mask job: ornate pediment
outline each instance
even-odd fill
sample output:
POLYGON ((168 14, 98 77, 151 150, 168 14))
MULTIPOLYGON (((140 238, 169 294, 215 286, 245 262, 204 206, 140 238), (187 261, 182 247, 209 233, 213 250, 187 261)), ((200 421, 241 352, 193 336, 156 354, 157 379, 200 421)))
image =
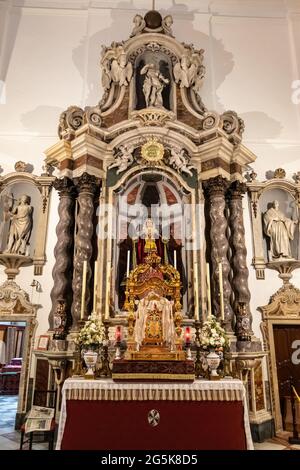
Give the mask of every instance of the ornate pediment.
POLYGON ((287 283, 282 287, 273 295, 271 297, 268 305, 260 307, 257 309, 262 312, 263 320, 272 317, 282 317, 286 319, 287 317, 296 318, 300 318, 300 290, 289 283, 287 283))
POLYGON ((5 281, 0 287, 0 315, 18 315, 16 314, 33 315, 35 312, 35 308, 29 301, 29 297, 27 293, 23 290, 13 281, 5 281))

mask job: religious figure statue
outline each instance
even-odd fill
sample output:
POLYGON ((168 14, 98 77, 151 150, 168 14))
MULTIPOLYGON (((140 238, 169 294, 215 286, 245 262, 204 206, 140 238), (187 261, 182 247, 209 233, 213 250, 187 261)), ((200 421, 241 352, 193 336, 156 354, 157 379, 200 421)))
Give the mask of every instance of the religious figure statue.
POLYGON ((156 107, 163 107, 163 103, 162 92, 166 84, 168 84, 169 80, 163 76, 160 72, 158 67, 155 64, 151 63, 145 65, 141 70, 140 75, 146 75, 143 85, 143 91, 147 107, 151 106, 156 107))
POLYGON ((131 62, 127 62, 127 56, 122 45, 113 43, 111 48, 104 48, 102 53, 103 57, 101 62, 102 64, 102 85, 105 91, 109 89, 112 82, 119 84, 119 86, 128 86, 131 80, 133 73, 133 68, 131 62))
POLYGON ((270 239, 270 260, 278 260, 283 258, 288 259, 293 259, 291 251, 290 240, 293 240, 295 227, 298 221, 292 220, 286 217, 279 209, 279 201, 274 200, 271 207, 263 214, 264 228, 265 233, 270 239))
POLYGON ((144 251, 145 253, 153 251, 156 251, 156 246, 155 239, 158 238, 158 232, 155 227, 153 222, 152 219, 148 218, 145 222, 143 228, 143 232, 142 232, 145 238, 145 242, 144 251))
POLYGON ((146 25, 146 23, 144 19, 140 14, 136 14, 133 19, 134 27, 130 36, 131 37, 137 36, 137 35, 141 34, 144 29, 146 25))
POLYGON ((146 342, 154 344, 164 344, 168 346, 173 350, 174 349, 175 331, 173 315, 173 302, 164 297, 162 297, 153 291, 150 291, 144 298, 138 301, 138 305, 136 313, 135 334, 135 341, 137 345, 137 350, 139 350, 142 344, 146 342))
POLYGON ((171 155, 169 158, 169 164, 174 167, 173 168, 182 173, 185 173, 189 175, 189 176, 193 176, 193 174, 191 170, 194 168, 192 165, 188 165, 188 160, 186 156, 184 154, 184 149, 178 150, 174 148, 171 148, 171 155))
POLYGON ((199 92, 200 85, 203 78, 205 69, 202 63, 203 57, 202 55, 204 51, 194 52, 187 50, 182 56, 180 62, 176 63, 173 70, 176 83, 180 83, 180 88, 189 88, 194 84, 195 92, 199 92))
POLYGON ((117 155, 115 161, 107 168, 110 169, 117 167, 119 169, 116 171, 117 175, 123 172, 131 165, 134 160, 133 154, 134 148, 135 147, 131 146, 126 147, 125 145, 120 145, 119 149, 121 153, 117 155))
POLYGON ((10 216, 11 222, 9 232, 8 243, 5 252, 10 253, 14 253, 22 255, 26 255, 27 247, 29 244, 33 223, 33 208, 30 204, 31 200, 28 195, 22 195, 19 200, 17 206, 10 210, 10 216))

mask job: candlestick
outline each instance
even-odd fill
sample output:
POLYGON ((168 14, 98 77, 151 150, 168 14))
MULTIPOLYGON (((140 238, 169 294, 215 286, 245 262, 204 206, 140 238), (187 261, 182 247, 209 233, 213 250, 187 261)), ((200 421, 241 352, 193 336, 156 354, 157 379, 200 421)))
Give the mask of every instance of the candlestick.
POLYGON ((128 279, 129 275, 130 261, 130 250, 128 250, 127 253, 127 275, 126 273, 128 279))
POLYGON ((96 305, 97 287, 97 281, 98 267, 98 263, 99 262, 95 261, 94 266, 94 283, 93 300, 93 313, 96 313, 96 305))
POLYGON ((210 268, 209 263, 206 263, 206 274, 207 292, 207 302, 208 316, 211 316, 212 311, 211 310, 211 295, 210 278, 210 268))
POLYGON ((174 252, 174 268, 177 269, 177 253, 175 249, 174 252))
POLYGON ((219 275, 219 286, 220 302, 220 306, 221 320, 224 321, 224 306, 223 287, 223 279, 222 264, 220 261, 218 265, 219 275))
POLYGON ((87 268, 87 262, 85 259, 83 262, 82 287, 81 306, 81 310, 80 319, 82 320, 84 319, 85 307, 85 302, 86 286, 87 268))

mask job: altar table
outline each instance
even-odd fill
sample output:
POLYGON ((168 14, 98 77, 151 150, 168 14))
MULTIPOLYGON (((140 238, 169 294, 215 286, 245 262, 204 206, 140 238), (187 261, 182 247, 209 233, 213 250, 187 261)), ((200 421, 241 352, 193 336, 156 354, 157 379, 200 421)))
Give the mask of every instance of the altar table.
POLYGON ((111 379, 95 380, 86 380, 82 378, 72 378, 65 381, 62 392, 62 403, 56 449, 69 450, 215 450, 231 449, 238 450, 253 449, 248 413, 245 389, 241 381, 234 379, 216 381, 196 380, 192 383, 115 383, 111 379), (159 423, 154 426, 150 416, 157 416, 157 411, 159 415, 159 423))

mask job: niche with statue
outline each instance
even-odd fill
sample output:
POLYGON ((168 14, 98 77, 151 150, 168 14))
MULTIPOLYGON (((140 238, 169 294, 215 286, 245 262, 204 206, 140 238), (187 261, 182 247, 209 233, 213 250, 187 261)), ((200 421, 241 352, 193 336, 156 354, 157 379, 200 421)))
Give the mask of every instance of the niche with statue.
POLYGON ((42 268, 45 262, 45 247, 49 205, 49 200, 52 183, 54 179, 48 171, 40 176, 33 175, 29 172, 26 164, 19 161, 15 168, 16 172, 8 174, 0 178, 0 263, 6 267, 5 271, 9 279, 14 279, 18 273, 21 266, 28 266, 34 264, 34 275, 42 274, 42 268))
POLYGON ((254 251, 253 263, 255 267, 258 279, 264 279, 264 268, 276 269, 282 279, 287 280, 291 277, 291 272, 300 266, 299 257, 300 253, 299 246, 299 208, 298 204, 300 187, 298 181, 293 182, 286 179, 284 170, 279 169, 274 172, 274 177, 266 181, 261 183, 252 177, 248 183, 248 189, 250 198, 252 227, 254 251))

